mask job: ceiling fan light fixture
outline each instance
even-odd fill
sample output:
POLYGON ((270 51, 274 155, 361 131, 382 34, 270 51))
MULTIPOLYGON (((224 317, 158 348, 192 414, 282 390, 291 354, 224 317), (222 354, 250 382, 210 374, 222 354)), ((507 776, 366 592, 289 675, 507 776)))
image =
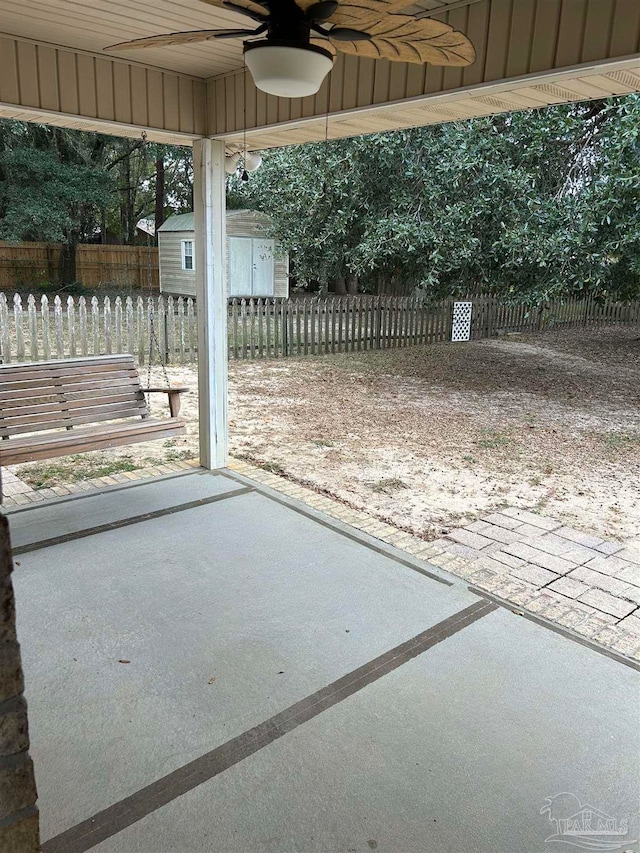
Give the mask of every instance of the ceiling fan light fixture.
POLYGON ((245 45, 245 61, 257 88, 266 93, 285 98, 305 97, 317 93, 333 65, 333 57, 329 52, 314 45, 308 45, 303 47, 263 40, 245 45))
POLYGON ((247 152, 244 158, 244 164, 245 168, 248 172, 252 172, 257 170, 262 164, 262 159, 261 155, 256 152, 247 152))
POLYGON ((237 169, 240 158, 240 153, 234 153, 225 157, 225 170, 227 174, 231 175, 235 173, 237 169))

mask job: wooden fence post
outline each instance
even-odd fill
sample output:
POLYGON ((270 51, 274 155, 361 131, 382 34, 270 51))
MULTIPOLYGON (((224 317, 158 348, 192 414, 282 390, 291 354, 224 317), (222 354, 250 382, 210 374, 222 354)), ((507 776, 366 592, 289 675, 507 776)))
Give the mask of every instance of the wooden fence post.
POLYGON ((87 317, 86 300, 84 296, 80 296, 79 301, 79 330, 81 354, 84 357, 88 355, 87 326, 87 317))
POLYGON ((56 342, 57 358, 59 359, 63 359, 65 355, 62 316, 62 307, 60 298, 57 294, 54 299, 54 326, 56 342))
POLYGON ((287 333, 288 351, 288 355, 293 356, 295 352, 294 323, 294 316, 293 307, 294 303, 289 300, 287 302, 287 318, 288 322, 287 324, 288 328, 287 333))
POLYGON ((97 297, 93 296, 91 299, 91 327, 93 355, 98 355, 100 352, 100 322, 99 305, 97 297))
POLYGON ((164 297, 160 295, 159 300, 161 300, 164 311, 164 324, 165 330, 164 341, 165 363, 175 360, 176 352, 176 346, 175 301, 173 296, 169 296, 166 301, 166 308, 164 297))
POLYGON ((42 332, 43 354, 44 360, 50 360, 51 356, 50 339, 50 316, 49 301, 47 296, 44 293, 41 298, 41 318, 42 332))
POLYGON ((125 302, 125 324, 127 336, 127 352, 135 356, 134 335, 134 314, 132 297, 128 296, 125 302))
POLYGON ((195 304, 194 300, 189 297, 187 301, 188 334, 189 342, 189 363, 195 363, 197 356, 197 332, 196 327, 195 304))
POLYGON ((112 354, 111 322, 111 304, 110 297, 105 296, 104 301, 103 317, 104 323, 105 349, 106 354, 112 354))
POLYGON ((372 342, 373 348, 379 350, 381 347, 382 313, 381 297, 376 295, 373 307, 374 317, 374 337, 372 342))
POLYGON ((241 338, 241 355, 242 359, 246 359, 247 355, 247 305, 246 301, 243 297, 240 302, 241 328, 242 333, 241 338))
POLYGON ((25 354, 24 351, 23 324, 23 318, 22 303, 20 295, 16 293, 13 300, 14 306, 14 320, 16 340, 17 361, 24 361, 25 354))
POLYGON ((280 350, 281 340, 281 326, 282 304, 282 300, 274 300, 273 309, 273 327, 274 349, 274 357, 279 358, 281 354, 280 350))
POLYGON ((29 295, 27 300, 28 310, 28 319, 30 342, 30 359, 34 361, 38 360, 38 345, 37 322, 37 315, 35 302, 35 298, 33 295, 29 295))
POLYGON ((8 307, 6 297, 4 293, 0 291, 0 360, 4 363, 11 363, 11 352, 10 335, 8 307))
POLYGON ((122 353, 123 349, 122 322, 122 301, 120 296, 117 296, 115 300, 115 348, 117 353, 122 353))
POLYGON ((73 296, 68 296, 67 301, 67 322, 70 357, 74 358, 77 354, 76 349, 75 317, 75 306, 73 296))

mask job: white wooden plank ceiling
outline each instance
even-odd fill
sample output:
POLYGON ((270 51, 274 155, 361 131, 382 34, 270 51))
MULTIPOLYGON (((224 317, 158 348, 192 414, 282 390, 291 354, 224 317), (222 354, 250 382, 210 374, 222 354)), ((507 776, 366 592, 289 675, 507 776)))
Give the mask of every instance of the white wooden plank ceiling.
POLYGON ((194 0, 0 0, 0 116, 137 136, 144 127, 152 139, 189 143, 204 134, 227 139, 230 145, 240 145, 245 127, 254 149, 323 139, 327 112, 329 116, 329 137, 342 137, 574 101, 640 90, 640 0, 418 0, 406 11, 443 18, 467 34, 476 48, 477 61, 466 69, 413 65, 338 55, 333 71, 317 95, 302 99, 277 99, 256 90, 249 76, 243 73, 240 39, 128 52, 126 56, 104 53, 104 46, 118 41, 175 30, 245 25, 243 16, 194 0))
MULTIPOLYGON (((88 0, 0 0, 0 32, 101 54, 105 46, 122 41, 166 32, 208 28, 226 28, 245 25, 247 19, 235 13, 194 0, 88 0)), ((125 57, 145 64, 205 78, 242 67, 242 44, 240 40, 220 40, 220 41, 165 48, 130 51, 125 57)))
MULTIPOLYGON (((247 26, 247 19, 233 12, 193 0, 88 0, 0 0, 0 32, 100 54, 108 44, 167 32, 247 26)), ((129 51, 125 57, 149 65, 204 78, 212 77, 242 67, 242 40, 221 40, 201 44, 129 51)), ((408 0, 407 10, 412 14, 434 14, 475 3, 481 0, 419 0, 414 5, 408 0)))

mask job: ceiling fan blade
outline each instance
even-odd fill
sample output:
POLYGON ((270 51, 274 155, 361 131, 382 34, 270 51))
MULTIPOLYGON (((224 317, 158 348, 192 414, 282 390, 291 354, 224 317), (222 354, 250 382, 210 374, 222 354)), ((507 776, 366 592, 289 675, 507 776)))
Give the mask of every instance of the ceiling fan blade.
POLYGON ((347 41, 351 42, 360 41, 370 41, 372 37, 369 33, 345 27, 333 27, 329 33, 329 37, 334 40, 341 41, 347 41))
POLYGON ((208 5, 220 8, 229 8, 231 5, 237 13, 253 16, 261 16, 261 21, 268 15, 269 9, 267 0, 200 0, 208 5))
POLYGON ((247 37, 252 36, 260 35, 268 29, 268 24, 266 23, 253 30, 242 29, 232 30, 220 30, 215 33, 213 37, 218 39, 247 37))
POLYGON ((305 16, 308 21, 321 22, 330 18, 338 9, 338 4, 337 0, 321 0, 318 2, 314 3, 306 9, 305 16))
POLYGON ((268 10, 265 9, 264 14, 238 5, 230 0, 224 0, 224 8, 229 9, 259 22, 262 22, 266 20, 268 16, 268 10))
MULTIPOLYGON (((361 29, 368 27, 370 23, 374 23, 395 11, 394 4, 408 5, 407 0, 341 0, 336 11, 331 18, 331 23, 337 26, 351 27, 361 29)), ((296 0, 301 3, 305 0, 296 0)))
POLYGON ((170 33, 137 39, 108 46, 104 50, 123 50, 152 47, 159 47, 192 43, 204 41, 216 38, 218 30, 200 30, 196 31, 170 33))
POLYGON ((321 48, 325 51, 329 52, 334 58, 337 56, 337 52, 334 46, 325 38, 319 39, 312 36, 310 40, 311 44, 321 48))
MULTIPOLYGON (((336 40, 336 47, 341 51, 349 54, 369 57, 375 59, 384 58, 394 61, 421 64, 427 63, 440 66, 467 66, 475 61, 475 51, 471 42, 464 34, 441 22, 433 19, 419 19, 402 15, 388 15, 374 24, 366 24, 370 39, 366 41, 358 40, 336 40)), ((333 41, 334 36, 332 31, 329 37, 333 41)))

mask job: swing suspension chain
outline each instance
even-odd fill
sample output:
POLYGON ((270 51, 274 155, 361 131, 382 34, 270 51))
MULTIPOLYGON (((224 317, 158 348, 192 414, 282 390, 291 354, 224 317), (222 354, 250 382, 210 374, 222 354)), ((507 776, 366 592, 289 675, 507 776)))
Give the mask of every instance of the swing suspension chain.
MULTIPOLYGON (((151 236, 150 231, 147 227, 147 302, 149 313, 149 349, 147 363, 147 377, 146 386, 147 390, 151 388, 151 369, 155 351, 162 369, 165 385, 168 389, 170 384, 166 368, 166 357, 161 348, 156 330, 155 317, 155 305, 153 297, 153 276, 151 256, 151 236)), ((147 134, 143 131, 141 135, 143 159, 143 175, 147 175, 148 159, 148 143, 147 134)), ((147 394, 147 406, 149 407, 150 394, 147 394)))

